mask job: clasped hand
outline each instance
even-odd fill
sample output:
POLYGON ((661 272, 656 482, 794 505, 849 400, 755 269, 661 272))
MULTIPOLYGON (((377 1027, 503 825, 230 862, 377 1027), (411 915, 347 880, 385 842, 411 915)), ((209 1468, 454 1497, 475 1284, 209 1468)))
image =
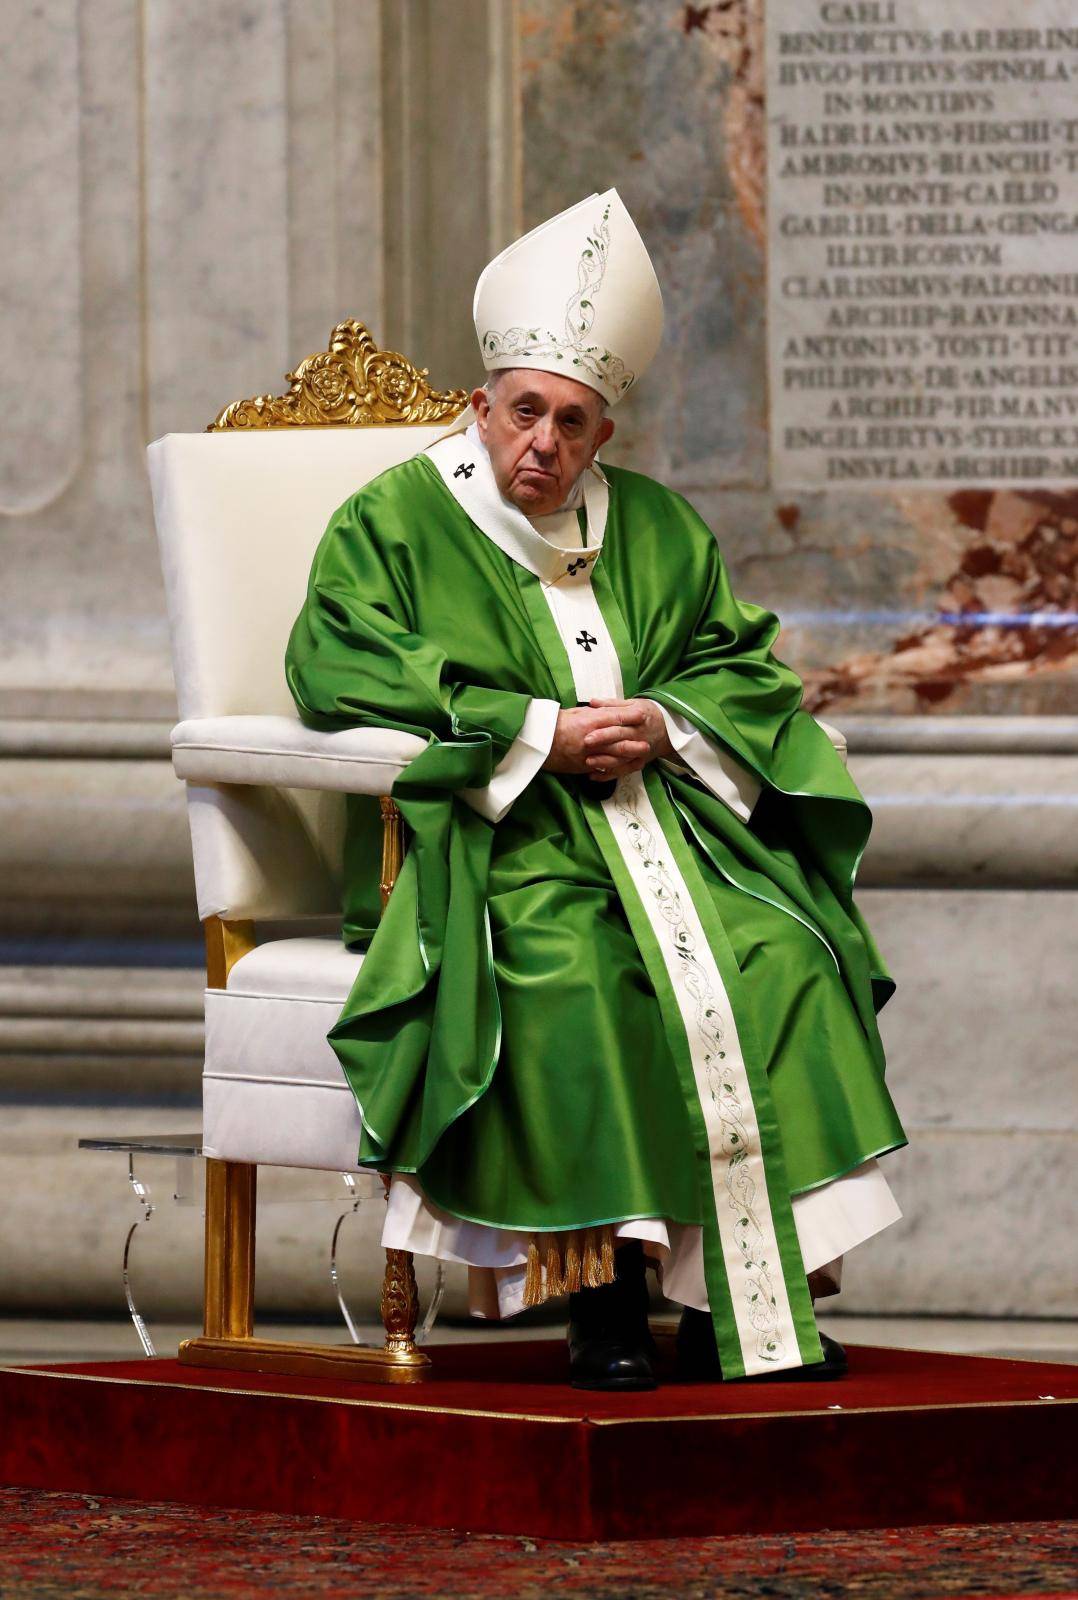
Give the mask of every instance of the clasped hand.
POLYGON ((617 779, 642 769, 649 761, 674 755, 662 714, 654 702, 641 699, 620 700, 595 698, 585 707, 564 709, 559 712, 554 738, 544 768, 554 772, 583 774, 602 780, 617 779))

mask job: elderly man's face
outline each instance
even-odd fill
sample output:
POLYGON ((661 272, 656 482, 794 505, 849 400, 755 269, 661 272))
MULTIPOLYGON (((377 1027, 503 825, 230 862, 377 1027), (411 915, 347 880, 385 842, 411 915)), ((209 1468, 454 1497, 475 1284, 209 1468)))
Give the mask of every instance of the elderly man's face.
POLYGON ((553 511, 565 501, 576 479, 613 433, 614 423, 603 415, 601 398, 592 388, 560 375, 525 368, 505 370, 498 375, 493 399, 483 388, 476 389, 471 397, 481 438, 486 446, 500 493, 528 516, 541 516, 553 511))

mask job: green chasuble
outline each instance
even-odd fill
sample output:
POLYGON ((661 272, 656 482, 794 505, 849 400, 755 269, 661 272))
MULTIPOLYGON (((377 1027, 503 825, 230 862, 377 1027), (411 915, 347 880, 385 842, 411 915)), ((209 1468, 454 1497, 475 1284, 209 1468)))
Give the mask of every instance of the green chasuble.
POLYGON ((453 435, 362 488, 330 520, 289 645, 286 675, 304 721, 315 727, 387 726, 421 735, 428 743, 393 786, 407 829, 408 853, 382 922, 377 923, 380 841, 376 802, 352 798, 345 858, 345 940, 370 947, 331 1040, 363 1114, 359 1165, 415 1175, 432 1202, 455 1216, 506 1230, 544 1233, 648 1217, 701 1226, 709 1302, 726 1377, 818 1362, 821 1356, 790 1200, 906 1142, 886 1087, 876 1013, 894 988, 851 896, 871 814, 826 734, 801 707, 800 680, 770 651, 779 627, 773 614, 734 599, 715 538, 682 497, 623 468, 588 473, 580 551, 556 549, 499 495, 475 430, 453 435), (612 693, 651 698, 690 724, 761 787, 756 805, 742 816, 687 767, 660 761, 612 786, 538 770, 497 823, 473 804, 512 750, 534 697, 567 706, 612 693))

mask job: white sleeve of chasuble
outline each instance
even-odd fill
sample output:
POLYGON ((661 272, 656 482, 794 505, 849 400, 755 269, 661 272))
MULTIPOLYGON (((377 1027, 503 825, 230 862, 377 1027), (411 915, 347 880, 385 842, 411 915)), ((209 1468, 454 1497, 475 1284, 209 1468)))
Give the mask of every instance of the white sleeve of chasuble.
POLYGON ((844 764, 848 766, 848 747, 845 735, 831 724, 819 718, 815 718, 817 725, 828 737, 844 764))
POLYGON ((481 788, 468 788, 460 790, 461 796, 480 814, 495 824, 506 815, 515 800, 541 768, 549 753, 554 737, 560 706, 556 701, 535 698, 531 701, 520 732, 494 771, 489 785, 481 788))
POLYGON ((703 735, 687 718, 670 712, 657 702, 648 702, 656 705, 663 717, 669 739, 678 761, 686 766, 743 821, 749 821, 761 790, 759 782, 729 754, 703 735))

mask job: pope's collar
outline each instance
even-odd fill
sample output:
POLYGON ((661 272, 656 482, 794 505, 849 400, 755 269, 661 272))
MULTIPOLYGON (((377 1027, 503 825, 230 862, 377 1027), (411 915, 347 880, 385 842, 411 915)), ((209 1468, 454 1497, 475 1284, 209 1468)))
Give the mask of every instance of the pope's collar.
MULTIPOLYGON (((609 495, 607 480, 595 462, 582 476, 583 501, 587 523, 587 543, 580 549, 562 550, 543 537, 520 510, 500 494, 486 449, 474 423, 464 431, 456 432, 431 444, 426 452, 452 495, 475 525, 510 557, 547 584, 588 575, 600 553, 605 532, 609 495)), ((565 506, 574 504, 576 485, 565 506)))

